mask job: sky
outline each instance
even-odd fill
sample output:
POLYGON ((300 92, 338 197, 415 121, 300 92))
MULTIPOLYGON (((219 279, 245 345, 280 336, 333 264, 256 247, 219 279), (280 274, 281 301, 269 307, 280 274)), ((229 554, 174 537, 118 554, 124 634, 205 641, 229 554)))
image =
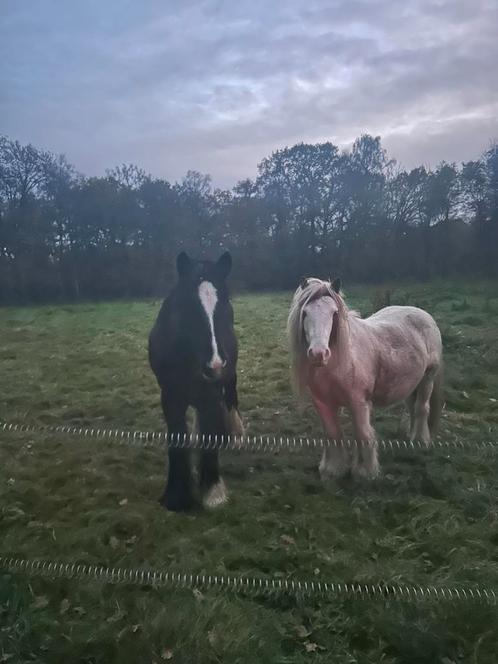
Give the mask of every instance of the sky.
POLYGON ((345 149, 362 133, 379 134, 390 155, 406 168, 477 158, 498 135, 498 0, 71 0, 0 0, 0 133, 64 155, 85 175, 103 175, 106 169, 122 163, 135 163, 155 176, 177 181, 191 168, 211 175, 216 186, 230 187, 243 178, 256 176, 258 163, 275 149, 301 142, 331 141, 345 149))

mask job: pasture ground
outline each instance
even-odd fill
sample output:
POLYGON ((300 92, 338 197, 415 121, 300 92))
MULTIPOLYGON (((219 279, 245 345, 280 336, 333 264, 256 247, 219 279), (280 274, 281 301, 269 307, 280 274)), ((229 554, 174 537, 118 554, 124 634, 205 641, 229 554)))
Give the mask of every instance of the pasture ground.
MULTIPOLYGON (((232 500, 220 510, 182 515, 166 513, 157 503, 165 478, 165 454, 160 448, 139 449, 65 437, 0 434, 0 555, 84 562, 111 566, 165 568, 203 572, 364 581, 380 579, 425 584, 477 583, 498 588, 498 456, 468 453, 408 452, 382 456, 383 476, 374 483, 322 486, 317 476, 317 453, 260 455, 226 453, 221 461, 232 500)), ((251 598, 218 593, 103 585, 95 582, 35 579, 0 573, 0 662, 158 664, 168 660, 190 664, 224 662, 291 664, 299 662, 427 662, 444 664, 496 662, 498 647, 498 608, 468 604, 444 603, 409 604, 346 600, 304 601, 283 596, 251 598)), ((157 387, 147 365, 146 336, 160 305, 158 301, 7 309, 0 310, 0 419, 41 424, 67 423, 160 430, 163 426, 157 387)), ((439 436, 445 439, 498 440, 498 294, 495 283, 444 283, 393 287, 391 303, 420 305, 435 315, 443 332, 447 373, 446 407, 439 436)), ((321 434, 318 420, 311 409, 299 413, 289 386, 285 325, 290 294, 266 294, 235 297, 236 321, 241 350, 239 375, 241 410, 253 433, 321 434)), ((376 414, 376 427, 381 437, 405 438, 400 407, 376 414)), ((348 292, 348 303, 365 314, 375 309, 381 289, 356 287, 348 292)))

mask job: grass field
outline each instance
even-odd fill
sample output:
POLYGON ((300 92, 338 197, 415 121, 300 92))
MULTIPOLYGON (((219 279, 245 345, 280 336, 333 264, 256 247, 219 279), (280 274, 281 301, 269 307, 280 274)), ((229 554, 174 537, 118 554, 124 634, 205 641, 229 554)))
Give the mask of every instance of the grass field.
MULTIPOLYGON (((203 572, 364 581, 382 579, 414 583, 479 584, 498 588, 498 456, 468 453, 408 452, 381 457, 383 476, 376 482, 323 487, 317 476, 318 454, 224 455, 222 465, 232 499, 220 510, 186 515, 167 513, 157 503, 165 477, 165 454, 160 448, 139 449, 65 437, 2 434, 0 441, 0 555, 61 560, 125 567, 146 566, 203 572)), ((211 591, 205 593, 107 585, 82 581, 31 579, 0 573, 0 662, 74 663, 255 662, 286 664, 301 662, 426 662, 444 664, 496 662, 498 649, 498 608, 454 603, 405 604, 347 600, 305 601, 284 596, 248 598, 211 591)), ((0 419, 38 424, 71 423, 160 430, 163 426, 157 387, 147 365, 146 339, 160 302, 122 303, 0 310, 0 419)), ((442 328, 447 368, 447 396, 440 436, 445 439, 498 440, 498 295, 496 284, 441 284, 394 287, 391 303, 420 305, 433 313, 442 328)), ((241 410, 251 433, 321 434, 319 423, 311 409, 299 413, 289 386, 285 323, 290 294, 244 295, 234 300, 240 349, 239 375, 241 410)), ((401 408, 376 413, 376 427, 381 437, 406 437, 401 408)), ((378 291, 356 287, 347 295, 350 305, 368 314, 383 300, 378 291)))

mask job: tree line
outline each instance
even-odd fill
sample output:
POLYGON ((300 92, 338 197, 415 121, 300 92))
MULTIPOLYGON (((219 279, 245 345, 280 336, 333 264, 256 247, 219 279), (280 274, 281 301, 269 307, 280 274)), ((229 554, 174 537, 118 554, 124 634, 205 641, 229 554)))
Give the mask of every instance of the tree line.
POLYGON ((378 137, 363 134, 346 152, 331 143, 299 144, 275 151, 258 165, 257 178, 240 181, 232 190, 214 189, 209 176, 190 170, 180 182, 173 183, 151 176, 135 165, 122 165, 106 172, 104 177, 83 177, 64 157, 0 136, 0 304, 12 303, 155 296, 163 293, 174 277, 174 258, 182 248, 194 256, 216 257, 222 249, 230 249, 234 258, 234 277, 237 287, 255 290, 293 288, 302 275, 326 276, 340 274, 349 281, 380 282, 384 280, 460 275, 498 277, 498 144, 492 144, 480 159, 457 165, 443 162, 434 169, 420 167, 406 171, 389 158, 378 137))

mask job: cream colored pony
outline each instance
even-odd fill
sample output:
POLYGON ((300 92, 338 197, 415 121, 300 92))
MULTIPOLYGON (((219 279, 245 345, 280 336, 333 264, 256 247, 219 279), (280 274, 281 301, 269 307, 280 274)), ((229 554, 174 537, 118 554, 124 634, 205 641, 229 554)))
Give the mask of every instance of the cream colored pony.
POLYGON ((442 344, 440 332, 435 321, 427 312, 413 306, 388 306, 363 321, 357 313, 348 309, 340 292, 340 280, 332 282, 312 278, 304 280, 295 292, 288 319, 293 378, 299 396, 308 390, 328 437, 336 441, 342 440, 338 409, 345 407, 351 412, 357 444, 349 448, 340 444, 325 448, 319 468, 322 479, 344 476, 350 470, 358 477, 376 477, 379 472, 376 435, 371 423, 371 413, 374 406, 384 407, 403 401, 407 402, 410 415, 410 438, 429 444, 441 412, 442 364, 442 344))

